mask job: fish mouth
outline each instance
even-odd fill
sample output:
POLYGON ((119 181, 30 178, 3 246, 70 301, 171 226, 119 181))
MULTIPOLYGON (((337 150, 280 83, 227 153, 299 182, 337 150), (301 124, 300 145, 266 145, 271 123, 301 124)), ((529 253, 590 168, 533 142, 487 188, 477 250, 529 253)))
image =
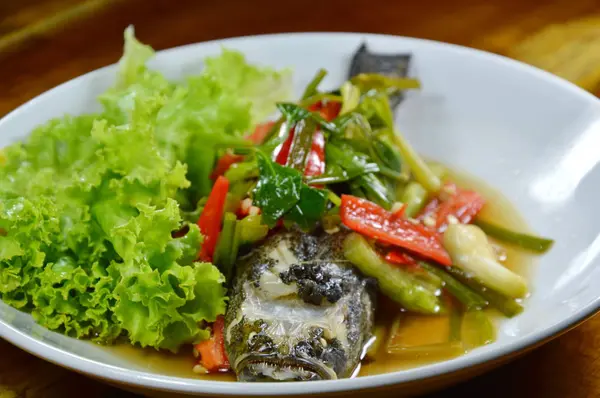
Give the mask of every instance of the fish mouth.
POLYGON ((248 382, 279 382, 328 380, 337 379, 335 372, 319 361, 315 360, 287 356, 273 355, 250 354, 239 362, 237 368, 237 377, 239 381, 248 382))

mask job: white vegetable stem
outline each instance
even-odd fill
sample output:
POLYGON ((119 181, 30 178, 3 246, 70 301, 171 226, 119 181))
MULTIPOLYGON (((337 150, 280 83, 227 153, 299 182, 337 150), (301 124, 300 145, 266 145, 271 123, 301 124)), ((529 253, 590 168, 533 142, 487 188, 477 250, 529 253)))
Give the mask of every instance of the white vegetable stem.
POLYGON ((454 265, 473 275, 488 287, 510 297, 517 298, 524 297, 527 293, 527 285, 524 278, 509 270, 497 261, 493 249, 489 243, 485 234, 480 228, 474 225, 450 224, 444 233, 443 242, 444 246, 450 255, 454 265))

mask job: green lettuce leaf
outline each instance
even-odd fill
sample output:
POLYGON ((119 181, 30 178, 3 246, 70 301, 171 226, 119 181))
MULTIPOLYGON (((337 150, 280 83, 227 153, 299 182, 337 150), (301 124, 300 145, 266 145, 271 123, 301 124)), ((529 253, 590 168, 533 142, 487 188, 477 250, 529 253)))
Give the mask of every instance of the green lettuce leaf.
POLYGON ((242 54, 236 51, 224 49, 219 57, 207 58, 205 61, 206 65, 205 74, 211 77, 227 91, 236 93, 251 105, 251 115, 253 124, 259 123, 274 112, 276 103, 288 100, 292 94, 292 77, 291 70, 287 69, 278 72, 270 68, 261 68, 248 64, 242 54))
POLYGON ((35 129, 26 140, 3 149, 0 159, 0 297, 6 303, 31 313, 35 320, 47 328, 75 337, 109 343, 124 335, 134 344, 176 351, 182 344, 196 342, 207 337, 206 324, 225 312, 227 300, 223 276, 214 265, 195 261, 203 238, 197 226, 183 221, 181 203, 191 206, 211 189, 210 173, 223 146, 243 144, 243 135, 275 109, 275 102, 287 99, 291 87, 289 73, 249 65, 241 54, 226 50, 219 56, 208 59, 204 71, 181 82, 171 82, 145 65, 154 53, 150 47, 137 41, 132 28, 125 30, 125 52, 119 63, 116 84, 98 98, 104 109, 97 114, 56 118, 35 129), (174 238, 172 233, 186 226, 188 231, 183 237, 174 238))

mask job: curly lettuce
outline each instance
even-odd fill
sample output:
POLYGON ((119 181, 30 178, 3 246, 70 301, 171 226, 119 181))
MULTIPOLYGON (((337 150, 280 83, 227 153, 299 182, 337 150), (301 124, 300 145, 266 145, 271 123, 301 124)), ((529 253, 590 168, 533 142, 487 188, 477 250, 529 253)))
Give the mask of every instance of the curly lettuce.
POLYGON ((212 185, 209 176, 221 144, 238 142, 255 123, 275 109, 274 102, 286 100, 290 92, 289 73, 249 65, 241 54, 224 49, 221 55, 207 60, 203 72, 182 82, 169 82, 158 72, 147 68, 146 62, 155 54, 150 47, 137 41, 131 27, 125 31, 125 48, 115 85, 98 98, 104 109, 97 114, 56 118, 35 129, 25 141, 4 148, 0 175, 0 298, 13 307, 30 312, 36 321, 51 330, 107 344, 124 337, 134 344, 175 351, 183 344, 197 342, 210 336, 206 324, 225 312, 227 300, 224 277, 214 265, 195 261, 203 238, 197 226, 182 221, 180 208, 209 192, 212 185), (188 231, 184 236, 175 238, 172 233, 185 227, 188 231))

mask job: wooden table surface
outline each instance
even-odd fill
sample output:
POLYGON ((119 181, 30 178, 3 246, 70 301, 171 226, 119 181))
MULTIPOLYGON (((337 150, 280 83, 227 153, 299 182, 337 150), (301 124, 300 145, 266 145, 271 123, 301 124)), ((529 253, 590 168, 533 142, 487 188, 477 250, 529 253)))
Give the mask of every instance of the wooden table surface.
MULTIPOLYGON (((548 25, 600 13, 600 0, 421 0, 410 2, 395 0, 356 0, 352 7, 348 1, 315 1, 290 2, 266 0, 180 0, 176 1, 146 0, 28 0, 2 1, 0 7, 0 116, 48 89, 78 75, 116 61, 121 54, 123 28, 134 23, 137 36, 157 49, 219 38, 253 34, 292 31, 357 31, 395 34, 432 39, 464 45, 504 54, 533 32, 548 25)), ((585 397, 600 396, 600 316, 596 316, 574 330, 512 363, 478 378, 432 396, 538 397, 585 397)), ((128 397, 132 396, 40 360, 0 340, 0 398, 17 397, 128 397)))

